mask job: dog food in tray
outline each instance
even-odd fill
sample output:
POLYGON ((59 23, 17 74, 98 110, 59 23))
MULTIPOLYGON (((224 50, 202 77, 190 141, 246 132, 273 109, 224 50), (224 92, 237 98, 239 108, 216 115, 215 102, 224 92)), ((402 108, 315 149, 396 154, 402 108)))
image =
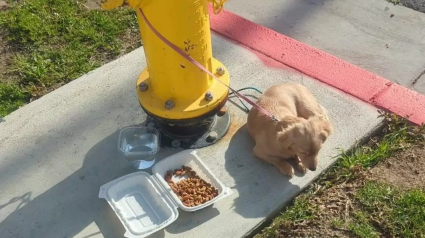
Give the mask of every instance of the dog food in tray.
POLYGON ((209 206, 231 194, 231 190, 222 184, 201 161, 195 151, 187 150, 168 157, 155 164, 152 168, 153 175, 143 172, 132 173, 112 181, 100 187, 99 197, 106 199, 122 223, 126 230, 125 237, 136 238, 140 238, 145 237, 159 230, 164 228, 176 220, 179 214, 177 208, 190 212, 196 211, 209 206), (192 189, 192 192, 186 191, 181 191, 178 189, 192 189), (186 195, 190 195, 190 199, 185 197, 186 195), (186 171, 192 172, 186 174, 186 171))

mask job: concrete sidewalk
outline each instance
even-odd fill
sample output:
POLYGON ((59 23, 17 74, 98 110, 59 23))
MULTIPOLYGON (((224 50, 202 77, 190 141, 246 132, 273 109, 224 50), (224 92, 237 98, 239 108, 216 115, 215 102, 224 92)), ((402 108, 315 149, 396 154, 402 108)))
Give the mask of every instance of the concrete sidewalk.
POLYGON ((392 4, 385 0, 346 0, 342 1, 324 0, 287 0, 283 1, 273 0, 233 0, 226 3, 225 9, 237 14, 249 20, 338 57, 387 79, 391 81, 425 94, 425 14, 402 6, 392 4))
MULTIPOLYGON (((19 237, 49 238, 66 237, 123 237, 124 229, 106 201, 97 197, 99 188, 103 184, 133 171, 118 155, 116 148, 118 133, 122 127, 143 123, 145 116, 138 103, 135 90, 135 80, 145 65, 143 49, 139 49, 88 74, 31 103, 7 116, 0 125, 0 192, 0 238, 19 237)), ((204 162, 234 193, 226 199, 207 209, 194 213, 181 212, 178 220, 164 230, 157 233, 152 237, 241 237, 278 210, 334 161, 331 157, 337 155, 341 149, 347 150, 376 127, 380 122, 375 108, 343 93, 318 82, 258 53, 254 54, 246 49, 218 36, 213 36, 214 55, 226 65, 231 75, 231 85, 235 88, 254 86, 264 90, 273 84, 290 81, 298 82, 308 87, 329 112, 336 130, 326 143, 320 154, 321 161, 317 171, 288 180, 273 167, 256 160, 252 154, 253 143, 245 130, 246 115, 234 104, 228 101, 227 106, 232 116, 232 124, 228 135, 216 145, 199 150, 204 162)), ((176 151, 164 148, 159 157, 164 157, 176 151)))

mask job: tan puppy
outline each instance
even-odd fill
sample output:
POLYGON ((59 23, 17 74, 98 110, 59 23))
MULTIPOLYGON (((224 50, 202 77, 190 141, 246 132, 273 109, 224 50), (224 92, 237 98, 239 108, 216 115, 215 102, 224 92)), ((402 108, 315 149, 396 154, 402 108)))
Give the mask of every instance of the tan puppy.
POLYGON ((247 124, 248 132, 255 141, 254 155, 260 159, 276 166, 280 172, 290 177, 294 176, 294 169, 286 160, 294 157, 297 163, 297 167, 301 172, 305 173, 307 168, 313 171, 316 170, 318 162, 317 155, 323 144, 332 131, 332 126, 328 118, 326 110, 319 104, 309 90, 305 87, 301 85, 293 83, 287 83, 273 86, 265 91, 263 95, 259 98, 257 104, 271 113, 280 121, 276 122, 255 108, 252 108, 248 116, 247 124))

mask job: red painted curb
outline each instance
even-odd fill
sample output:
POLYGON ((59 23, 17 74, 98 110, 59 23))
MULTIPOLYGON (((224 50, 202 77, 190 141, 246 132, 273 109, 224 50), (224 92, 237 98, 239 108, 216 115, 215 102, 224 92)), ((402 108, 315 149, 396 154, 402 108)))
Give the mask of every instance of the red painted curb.
POLYGON ((344 92, 382 109, 387 110, 403 117, 409 116, 409 120, 416 124, 420 124, 425 123, 425 96, 402 86, 395 84, 384 78, 374 74, 327 53, 314 48, 263 26, 257 24, 228 11, 224 10, 218 15, 213 14, 211 6, 209 7, 210 13, 211 29, 215 32, 239 43, 247 47, 311 77, 323 82, 344 92))

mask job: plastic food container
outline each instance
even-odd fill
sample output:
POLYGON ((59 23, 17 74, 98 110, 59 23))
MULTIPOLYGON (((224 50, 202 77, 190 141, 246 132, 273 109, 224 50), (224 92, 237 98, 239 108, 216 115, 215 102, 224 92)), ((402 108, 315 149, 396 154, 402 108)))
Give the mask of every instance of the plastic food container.
POLYGON ((156 158, 156 154, 160 148, 159 141, 160 136, 158 130, 152 127, 136 126, 132 126, 124 128, 120 132, 118 142, 118 148, 121 154, 126 157, 130 165, 136 169, 143 170, 152 167, 155 162, 156 158))
MULTIPOLYGON (((179 214, 177 207, 185 211, 192 212, 205 208, 228 196, 232 193, 231 189, 223 185, 202 162, 194 150, 187 150, 168 157, 153 166, 153 175, 143 172, 137 172, 123 176, 100 187, 99 198, 105 198, 119 218, 126 230, 124 237, 139 238, 145 237, 169 225, 177 219, 179 214), (197 172, 198 176, 218 189, 219 193, 217 197, 203 204, 193 207, 187 207, 181 202, 164 179, 164 176, 168 170, 180 169, 182 165, 188 166, 197 172)), ((174 177, 173 181, 178 181, 174 177)))

